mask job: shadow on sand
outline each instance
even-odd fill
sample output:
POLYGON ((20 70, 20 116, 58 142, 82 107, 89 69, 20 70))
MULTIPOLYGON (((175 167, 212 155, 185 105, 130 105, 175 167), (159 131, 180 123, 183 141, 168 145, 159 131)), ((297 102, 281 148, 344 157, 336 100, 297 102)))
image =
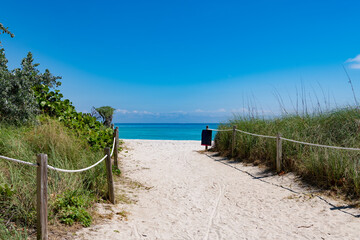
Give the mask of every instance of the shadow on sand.
MULTIPOLYGON (((253 179, 285 189, 293 193, 298 194, 312 194, 315 192, 319 192, 321 191, 299 192, 288 187, 283 186, 278 184, 267 181, 266 182, 266 178, 278 175, 269 169, 266 169, 260 172, 255 175, 247 171, 241 169, 235 166, 234 164, 239 162, 221 156, 217 153, 213 152, 205 152, 204 154, 213 160, 220 163, 233 168, 239 171, 248 175, 253 179)), ((318 198, 326 203, 330 206, 330 210, 336 210, 341 212, 352 216, 356 218, 360 218, 360 214, 357 215, 350 212, 346 211, 346 209, 352 209, 356 208, 356 206, 351 204, 342 206, 337 206, 333 204, 321 196, 320 195, 316 195, 314 194, 313 196, 318 198)))

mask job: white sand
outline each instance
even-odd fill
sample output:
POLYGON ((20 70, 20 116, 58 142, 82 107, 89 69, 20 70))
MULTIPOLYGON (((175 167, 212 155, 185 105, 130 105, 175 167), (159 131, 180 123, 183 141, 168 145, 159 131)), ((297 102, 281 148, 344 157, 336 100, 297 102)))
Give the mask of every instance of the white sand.
MULTIPOLYGON (((272 172, 264 173, 264 169, 244 166, 239 163, 232 163, 219 157, 212 157, 196 152, 203 149, 199 142, 193 141, 163 141, 125 140, 129 152, 122 158, 124 174, 128 177, 153 188, 147 190, 143 188, 135 190, 138 202, 134 204, 119 204, 111 209, 115 213, 124 209, 131 212, 127 221, 121 221, 117 215, 99 225, 84 229, 77 233, 77 239, 192 239, 360 239, 360 219, 349 214, 360 214, 359 210, 346 208, 341 211, 332 209, 333 207, 324 201, 310 194, 302 194, 294 193, 279 186, 289 187, 299 192, 308 193, 310 189, 301 185, 292 174, 281 176, 273 176, 272 172), (253 177, 243 171, 250 173, 258 178, 253 177)), ((327 200, 337 206, 343 206, 339 201, 327 200)), ((105 211, 104 206, 100 206, 101 211, 105 211)))

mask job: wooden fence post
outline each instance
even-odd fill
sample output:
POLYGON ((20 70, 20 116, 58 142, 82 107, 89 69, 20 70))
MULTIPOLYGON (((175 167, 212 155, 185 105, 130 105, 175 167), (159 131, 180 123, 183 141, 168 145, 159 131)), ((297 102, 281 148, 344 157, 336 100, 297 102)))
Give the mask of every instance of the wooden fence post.
POLYGON ((119 130, 117 126, 114 131, 115 142, 114 151, 114 165, 118 168, 119 168, 118 161, 118 153, 119 137, 119 130))
MULTIPOLYGON (((209 150, 208 149, 208 146, 205 146, 205 151, 209 150)), ((206 126, 206 130, 210 129, 208 128, 210 127, 206 126)))
POLYGON ((48 158, 46 154, 38 154, 37 159, 37 165, 38 163, 37 172, 37 239, 40 240, 47 240, 48 238, 48 219, 47 196, 47 160, 48 158))
POLYGON ((233 126, 232 141, 232 142, 231 157, 234 158, 235 141, 237 140, 235 140, 236 134, 236 126, 233 126))
POLYGON ((276 139, 277 152, 276 157, 276 171, 279 172, 281 171, 282 165, 282 144, 281 135, 282 134, 278 133, 276 139))
POLYGON ((108 147, 107 146, 104 150, 104 152, 107 156, 105 160, 107 175, 108 191, 109 199, 111 203, 115 204, 115 200, 114 185, 112 170, 111 158, 110 153, 110 148, 108 147))

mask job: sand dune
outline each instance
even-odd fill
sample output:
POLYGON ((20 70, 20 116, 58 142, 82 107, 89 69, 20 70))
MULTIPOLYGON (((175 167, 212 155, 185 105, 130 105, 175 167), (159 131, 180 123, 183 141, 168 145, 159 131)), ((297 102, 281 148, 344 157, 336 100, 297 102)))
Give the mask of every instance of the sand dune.
POLYGON ((109 211, 116 214, 103 223, 80 231, 76 234, 78 239, 223 239, 360 239, 360 219, 355 216, 360 214, 360 210, 343 207, 338 209, 334 206, 343 206, 343 203, 332 200, 319 198, 314 190, 301 184, 294 175, 290 174, 279 176, 258 167, 245 166, 240 163, 232 163, 225 159, 216 156, 212 153, 202 154, 197 151, 203 149, 198 141, 165 141, 125 140, 129 152, 122 157, 123 170, 126 176, 147 186, 147 188, 134 189, 133 197, 139 200, 134 204, 118 204, 111 209, 103 205, 99 205, 99 211, 106 215, 109 211), (130 212, 127 221, 123 220, 116 213, 124 210, 130 212))

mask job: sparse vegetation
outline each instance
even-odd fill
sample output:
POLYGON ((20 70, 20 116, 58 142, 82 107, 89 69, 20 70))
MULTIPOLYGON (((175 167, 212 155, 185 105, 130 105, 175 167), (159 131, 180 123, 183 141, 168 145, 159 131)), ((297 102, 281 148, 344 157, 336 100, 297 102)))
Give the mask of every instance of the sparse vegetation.
POLYGON ((129 212, 128 212, 124 210, 121 211, 116 213, 116 215, 118 215, 119 216, 121 220, 127 220, 128 218, 129 212))

